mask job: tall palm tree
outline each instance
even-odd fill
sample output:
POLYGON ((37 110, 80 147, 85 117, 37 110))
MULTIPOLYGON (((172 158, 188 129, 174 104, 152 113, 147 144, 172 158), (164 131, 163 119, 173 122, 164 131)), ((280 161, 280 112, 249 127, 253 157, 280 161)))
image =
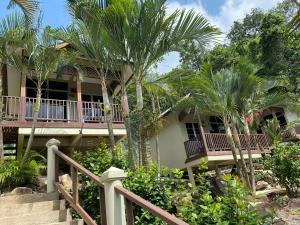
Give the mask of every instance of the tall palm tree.
POLYGON ((36 96, 36 100, 33 106, 33 116, 31 132, 29 138, 24 155, 22 159, 22 164, 25 163, 29 156, 34 138, 36 126, 41 105, 42 86, 50 75, 58 71, 64 60, 64 56, 65 56, 61 50, 57 49, 57 42, 49 35, 50 28, 46 26, 42 31, 37 28, 32 31, 29 39, 24 42, 22 46, 22 50, 24 53, 24 55, 19 52, 15 52, 11 54, 8 58, 8 63, 19 71, 24 74, 35 83, 37 89, 36 96))
MULTIPOLYGON (((168 15, 167 8, 166 0, 146 0, 142 1, 132 0, 122 1, 113 1, 111 5, 117 4, 118 8, 114 12, 121 12, 124 19, 117 25, 122 26, 117 28, 118 32, 122 32, 119 40, 121 44, 115 46, 121 48, 122 56, 132 63, 133 74, 136 87, 137 104, 136 106, 139 113, 139 130, 142 131, 143 123, 143 118, 142 114, 143 106, 143 93, 142 82, 148 70, 157 63, 168 53, 174 51, 180 51, 181 44, 185 41, 193 41, 197 42, 204 47, 217 37, 218 32, 215 28, 211 27, 206 19, 192 10, 187 11, 183 10, 178 10, 168 15)), ((140 145, 144 154, 146 150, 140 145)), ((143 158, 144 163, 147 162, 143 158)))
POLYGON ((116 70, 114 60, 110 55, 105 44, 105 33, 101 22, 102 10, 99 5, 99 1, 95 0, 78 0, 80 1, 68 0, 68 8, 72 16, 73 24, 65 29, 63 28, 57 31, 55 35, 60 39, 70 44, 81 55, 83 63, 88 67, 92 68, 95 72, 100 81, 99 84, 102 90, 104 110, 106 122, 108 126, 111 153, 114 153, 115 141, 112 123, 112 107, 110 99, 110 95, 107 84, 107 77, 116 70))
MULTIPOLYGON (((26 32, 25 19, 23 15, 18 13, 11 13, 6 16, 0 23, 0 123, 2 120, 3 98, 2 99, 3 89, 2 83, 3 77, 2 73, 6 66, 8 58, 11 52, 15 51, 15 50, 26 37, 26 32)), ((0 161, 4 161, 3 140, 3 133, 2 126, 0 126, 0 161)))

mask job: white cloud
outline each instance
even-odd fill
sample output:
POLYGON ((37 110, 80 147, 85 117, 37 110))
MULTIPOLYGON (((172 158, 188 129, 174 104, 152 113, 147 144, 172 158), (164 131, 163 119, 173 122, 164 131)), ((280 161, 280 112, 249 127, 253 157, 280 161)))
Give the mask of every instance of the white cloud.
MULTIPOLYGON (((217 27, 226 34, 230 29, 234 21, 243 19, 246 14, 250 12, 252 8, 262 8, 263 10, 267 10, 273 8, 277 4, 283 0, 225 0, 224 4, 220 7, 220 11, 218 15, 214 16, 210 15, 208 11, 202 6, 201 0, 197 0, 193 3, 183 4, 178 1, 170 2, 167 9, 171 12, 177 9, 183 9, 181 8, 189 9, 193 9, 200 13, 208 19, 211 23, 217 27)), ((169 71, 173 68, 179 65, 179 55, 175 53, 172 53, 166 56, 164 61, 158 65, 157 69, 158 73, 162 74, 169 71)))

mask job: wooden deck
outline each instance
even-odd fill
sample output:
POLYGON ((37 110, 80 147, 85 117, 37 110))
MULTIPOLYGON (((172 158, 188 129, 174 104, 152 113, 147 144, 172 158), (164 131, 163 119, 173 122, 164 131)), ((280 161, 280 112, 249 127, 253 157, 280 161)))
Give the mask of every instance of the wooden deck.
MULTIPOLYGON (((184 143, 187 157, 186 163, 196 160, 203 157, 214 156, 219 156, 232 155, 232 152, 230 146, 227 141, 226 134, 216 133, 205 133, 203 136, 206 141, 195 141, 189 140, 184 143)), ((269 144, 267 137, 263 134, 256 134, 251 136, 250 141, 251 145, 251 149, 253 154, 261 154, 258 144, 264 149, 265 153, 270 153, 270 149, 269 144)), ((241 141, 242 149, 247 155, 247 147, 245 139, 245 135, 239 133, 240 142, 241 141)))

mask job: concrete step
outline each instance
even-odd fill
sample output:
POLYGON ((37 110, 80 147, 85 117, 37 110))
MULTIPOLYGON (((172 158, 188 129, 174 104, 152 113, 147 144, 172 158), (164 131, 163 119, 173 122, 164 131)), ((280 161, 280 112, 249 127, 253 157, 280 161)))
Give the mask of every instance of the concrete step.
POLYGON ((84 224, 83 220, 72 220, 74 221, 64 222, 54 223, 48 224, 44 224, 47 225, 84 225, 84 224))
POLYGON ((65 208, 65 200, 55 200, 53 201, 49 201, 39 202, 20 204, 14 204, 2 205, 0 208, 0 219, 4 215, 6 216, 4 217, 18 216, 26 214, 30 214, 36 212, 42 213, 47 211, 58 210, 64 210, 65 208))
POLYGON ((40 213, 39 211, 35 211, 34 213, 22 215, 21 216, 7 217, 0 218, 0 224, 3 225, 36 225, 47 224, 72 221, 71 215, 69 210, 57 210, 55 211, 49 211, 40 213))
POLYGON ((36 193, 34 194, 16 195, 12 196, 8 196, 0 197, 0 208, 2 207, 6 207, 7 205, 20 204, 38 202, 49 201, 58 200, 59 198, 58 193, 36 193))

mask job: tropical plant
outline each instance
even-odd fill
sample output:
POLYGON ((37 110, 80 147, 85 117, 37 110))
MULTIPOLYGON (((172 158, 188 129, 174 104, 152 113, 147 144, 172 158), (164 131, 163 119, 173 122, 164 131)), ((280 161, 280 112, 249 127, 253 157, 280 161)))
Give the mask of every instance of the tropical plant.
MULTIPOLYGON (((3 73, 6 69, 7 60, 10 54, 15 51, 15 50, 26 37, 26 28, 25 24, 26 24, 24 16, 18 13, 11 13, 6 16, 0 23, 0 110, 0 121, 2 121, 2 116, 3 100, 2 96, 3 90, 3 73)), ((3 133, 2 126, 0 126, 0 161, 4 161, 3 140, 3 133)))
POLYGON ((265 165, 266 169, 270 169, 276 178, 279 184, 286 188, 287 193, 290 198, 297 197, 299 193, 298 192, 300 185, 300 144, 291 142, 286 144, 281 144, 276 147, 273 152, 273 155, 268 157, 265 161, 265 165))
POLYGON ((102 26, 101 19, 103 12, 99 5, 99 1, 94 0, 90 1, 84 0, 78 1, 68 0, 68 8, 72 17, 72 25, 68 27, 57 30, 55 34, 58 38, 68 43, 77 51, 80 56, 84 58, 82 64, 88 68, 92 68, 100 80, 99 85, 101 86, 103 98, 103 105, 106 122, 108 127, 110 143, 110 148, 113 154, 115 146, 115 141, 112 123, 112 104, 111 102, 113 98, 112 93, 108 90, 107 81, 108 76, 112 76, 112 73, 117 70, 116 66, 116 62, 111 56, 106 47, 106 38, 105 31, 102 26))
MULTIPOLYGON (((120 33, 117 37, 121 44, 115 46, 120 48, 121 56, 129 61, 127 62, 132 62, 132 67, 137 98, 137 107, 139 126, 139 132, 142 132, 144 122, 142 112, 144 106, 143 101, 143 95, 142 82, 149 69, 158 62, 166 54, 173 51, 181 51, 180 45, 185 41, 195 41, 204 47, 213 40, 218 33, 216 29, 210 26, 206 19, 192 10, 188 11, 181 10, 177 10, 169 15, 167 13, 167 9, 166 0, 152 0, 138 1, 132 0, 130 1, 113 1, 112 5, 117 3, 119 8, 117 12, 121 12, 124 19, 115 26, 120 25, 117 29, 120 33)), ((144 157, 142 163, 146 163, 145 155, 146 149, 139 144, 144 157)))
POLYGON ((14 67, 23 74, 25 74, 36 86, 37 90, 36 95, 36 99, 33 105, 32 128, 23 158, 21 163, 25 163, 30 153, 34 137, 36 126, 41 105, 42 90, 42 86, 51 74, 57 72, 64 63, 65 54, 63 54, 63 51, 57 48, 57 44, 56 40, 52 38, 49 33, 51 28, 47 27, 41 31, 37 26, 31 33, 28 39, 23 42, 22 47, 24 54, 19 52, 14 52, 9 56, 8 60, 8 64, 14 67))
POLYGON ((42 156, 41 155, 31 151, 30 155, 28 157, 26 162, 25 160, 25 164, 18 160, 4 160, 6 161, 0 163, 0 189, 2 190, 9 189, 9 190, 16 187, 35 183, 37 178, 40 173, 41 170, 45 168, 45 163, 46 159, 42 156))
POLYGON ((10 0, 8 6, 8 8, 12 8, 12 7, 16 6, 20 7, 26 17, 27 20, 31 20, 34 14, 38 11, 38 7, 39 7, 38 1, 32 0, 10 0))

